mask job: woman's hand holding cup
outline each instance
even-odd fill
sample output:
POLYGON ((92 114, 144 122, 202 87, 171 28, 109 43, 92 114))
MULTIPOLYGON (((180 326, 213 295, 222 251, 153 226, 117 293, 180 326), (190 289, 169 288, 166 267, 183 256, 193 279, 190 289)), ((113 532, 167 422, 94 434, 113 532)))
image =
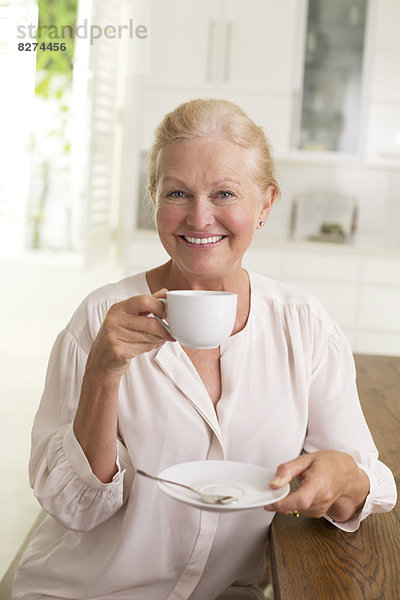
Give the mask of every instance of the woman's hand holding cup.
POLYGON ((145 294, 128 298, 111 306, 93 343, 88 360, 87 369, 96 374, 96 378, 109 381, 115 379, 119 380, 128 368, 132 359, 141 354, 160 347, 165 341, 176 341, 155 318, 149 318, 150 312, 160 318, 164 318, 165 306, 156 299, 165 297, 166 289, 161 289, 153 295, 145 294))
POLYGON ((214 348, 221 344, 231 333, 235 322, 237 299, 237 294, 223 292, 181 290, 167 293, 167 289, 161 289, 152 295, 146 294, 131 297, 111 306, 94 341, 89 355, 86 372, 90 372, 98 380, 104 383, 117 382, 127 370, 132 359, 141 354, 160 347, 165 342, 178 340, 185 346, 193 348, 214 348), (169 325, 163 320, 169 306, 167 318, 169 325))

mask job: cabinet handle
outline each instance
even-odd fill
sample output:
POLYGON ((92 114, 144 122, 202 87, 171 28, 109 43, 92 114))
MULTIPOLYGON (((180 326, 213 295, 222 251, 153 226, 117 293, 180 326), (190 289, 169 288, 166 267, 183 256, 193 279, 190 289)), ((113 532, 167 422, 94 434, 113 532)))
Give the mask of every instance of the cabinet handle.
POLYGON ((226 25, 225 45, 224 68, 224 81, 229 83, 231 75, 231 63, 232 41, 233 23, 229 21, 226 25))
POLYGON ((213 79, 213 68, 215 40, 216 26, 216 21, 210 21, 208 28, 207 44, 206 65, 206 81, 211 82, 213 79))

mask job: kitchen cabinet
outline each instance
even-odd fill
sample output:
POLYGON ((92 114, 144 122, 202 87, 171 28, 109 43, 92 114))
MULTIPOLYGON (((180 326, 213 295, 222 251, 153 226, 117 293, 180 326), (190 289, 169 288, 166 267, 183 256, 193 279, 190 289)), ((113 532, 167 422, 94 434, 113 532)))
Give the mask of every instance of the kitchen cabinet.
MULTIPOLYGON (((361 0, 333 2, 329 0, 305 0, 308 10, 304 41, 299 44, 298 50, 301 57, 304 47, 304 60, 298 61, 296 79, 302 78, 302 83, 296 84, 296 89, 293 113, 293 147, 301 150, 303 156, 309 155, 312 160, 334 152, 340 161, 341 155, 358 157, 367 163, 377 166, 400 167, 400 64, 398 58, 400 51, 400 3, 396 0, 361 0)), ((305 4, 300 0, 298 5, 305 4)))
POLYGON ((400 355, 400 262, 397 254, 383 253, 374 257, 372 249, 366 252, 351 248, 339 248, 329 245, 302 243, 289 243, 273 245, 254 244, 246 254, 245 267, 270 277, 285 281, 308 292, 320 300, 330 315, 344 331, 350 341, 353 351, 364 353, 396 355, 400 355))
POLYGON ((370 82, 367 90, 368 98, 368 111, 366 125, 366 159, 370 162, 395 166, 400 166, 400 64, 399 60, 400 50, 400 38, 399 34, 400 22, 400 2, 396 0, 378 0, 372 5, 373 11, 372 19, 373 25, 371 32, 371 53, 369 62, 370 82))
MULTIPOLYGON (((285 269, 281 276, 287 281, 305 290, 320 300, 330 315, 345 331, 352 341, 354 342, 355 324, 357 312, 359 267, 359 257, 345 252, 337 254, 327 249, 319 252, 313 250, 311 245, 308 249, 303 249, 299 252, 288 250, 286 256, 285 269)), ((320 245, 315 248, 321 250, 320 245)))
POLYGON ((352 3, 332 3, 328 0, 317 3, 310 0, 191 0, 152 0, 151 42, 152 46, 151 72, 139 78, 138 89, 142 96, 140 127, 144 150, 148 148, 153 130, 163 115, 179 103, 195 97, 222 97, 238 103, 267 133, 278 157, 287 157, 294 148, 300 148, 303 156, 314 158, 330 152, 358 155, 370 163, 398 165, 400 160, 400 64, 397 58, 400 52, 400 3, 396 0, 358 0, 352 3), (307 34, 307 6, 314 6, 314 15, 307 34), (305 82, 307 89, 303 90, 302 76, 307 75, 305 82))
MULTIPOLYGON (((397 257, 390 258, 370 257, 363 262, 362 279, 363 282, 370 285, 375 285, 379 287, 383 286, 400 288, 400 259, 397 257)), ((398 312, 398 317, 400 317, 400 309, 398 312)), ((399 331, 400 329, 400 322, 399 324, 399 331)))
POLYGON ((400 351, 400 314, 399 310, 400 302, 400 288, 392 286, 372 286, 367 284, 363 286, 361 297, 359 320, 360 324, 360 328, 368 332, 382 332, 383 334, 395 331, 397 332, 399 344, 399 353, 400 351))
MULTIPOLYGON (((337 151, 312 151, 294 149, 293 118, 303 66, 308 0, 202 0, 152 0, 152 71, 136 79, 134 93, 138 96, 133 151, 145 154, 151 146, 154 130, 165 114, 181 103, 196 97, 219 97, 231 100, 241 106, 256 123, 262 126, 271 142, 278 165, 283 192, 282 215, 298 193, 327 189, 359 197, 359 214, 356 240, 363 242, 371 237, 373 243, 398 244, 398 235, 395 224, 398 220, 399 188, 394 169, 388 170, 387 165, 399 166, 400 134, 400 76, 389 75, 400 71, 400 38, 397 33, 400 22, 400 2, 396 0, 368 0, 365 37, 365 78, 362 88, 362 105, 357 106, 361 127, 360 154, 349 157, 340 147, 337 151)), ((360 41, 361 24, 360 14, 352 9, 354 2, 342 4, 347 23, 345 39, 349 39, 351 30, 357 31, 357 46, 360 41)), ((283 237, 289 229, 289 208, 279 229, 283 237)), ((140 173, 136 176, 143 181, 144 162, 138 160, 140 173)), ((337 3, 326 2, 327 10, 337 11, 337 3)), ((139 198, 144 198, 143 185, 138 184, 139 198)))
POLYGON ((289 151, 291 134, 291 119, 293 100, 293 76, 298 44, 298 31, 299 13, 303 0, 246 0, 168 0, 152 0, 151 34, 152 48, 151 72, 138 81, 138 92, 141 96, 139 125, 141 149, 149 149, 154 129, 165 114, 179 104, 193 98, 202 97, 225 98, 238 104, 264 129, 269 137, 277 156, 285 155, 289 151))
POLYGON ((371 58, 371 98, 375 100, 400 102, 400 77, 394 75, 399 73, 399 68, 400 38, 399 34, 400 20, 400 3, 396 0, 379 0, 375 6, 375 13, 374 17, 375 23, 373 34, 374 52, 371 58))
POLYGON ((176 0, 152 0, 152 71, 145 79, 145 85, 185 88, 196 88, 197 92, 209 90, 227 90, 231 89, 275 93, 290 93, 292 89, 292 64, 295 55, 297 0, 246 0, 176 0))
POLYGON ((278 3, 274 0, 252 0, 244 2, 240 0, 225 0, 224 5, 224 11, 225 33, 222 77, 220 81, 224 89, 235 88, 249 92, 253 91, 264 92, 268 94, 281 94, 292 93, 293 62, 295 57, 296 27, 296 8, 297 0, 282 0, 278 3))
POLYGON ((145 85, 190 88, 202 86, 210 87, 214 84, 216 55, 216 47, 221 37, 220 16, 220 2, 213 0, 152 0, 151 7, 151 71, 144 79, 145 85))
POLYGON ((356 154, 359 149, 361 123, 360 118, 360 108, 362 96, 363 62, 365 51, 365 40, 368 0, 335 0, 308 0, 307 20, 303 72, 302 99, 296 144, 302 150, 337 152, 356 154))
MULTIPOLYGON (((318 282, 350 284, 357 282, 359 275, 359 259, 356 255, 350 254, 330 252, 314 252, 311 243, 308 251, 296 252, 289 253, 287 257, 285 275, 292 281, 318 281, 318 282)), ((319 251, 321 246, 316 247, 319 251)))
POLYGON ((400 355, 400 261, 398 256, 378 257, 369 256, 362 262, 360 297, 360 304, 358 314, 358 326, 359 332, 358 341, 359 347, 376 348, 377 352, 400 355))

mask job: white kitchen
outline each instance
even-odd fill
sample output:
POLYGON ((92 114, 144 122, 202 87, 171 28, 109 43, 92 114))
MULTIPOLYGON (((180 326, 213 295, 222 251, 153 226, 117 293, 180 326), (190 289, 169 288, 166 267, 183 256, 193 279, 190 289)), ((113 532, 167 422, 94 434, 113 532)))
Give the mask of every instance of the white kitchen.
MULTIPOLYGON (((0 277, 3 285, 0 301, 0 446, 3 463, 0 571, 3 576, 40 510, 29 486, 27 470, 31 427, 40 399, 51 346, 83 298, 96 287, 165 262, 168 257, 157 236, 150 198, 146 190, 146 165, 154 130, 165 114, 186 100, 203 97, 223 98, 237 103, 266 133, 272 147, 281 194, 274 204, 270 217, 246 254, 245 268, 302 288, 320 300, 348 337, 354 354, 400 356, 400 5, 398 0, 115 0, 77 0, 75 22, 94 24, 106 31, 111 24, 130 22, 141 27, 139 37, 114 40, 106 36, 93 40, 75 35, 72 73, 49 84, 63 86, 62 92, 39 94, 33 51, 14 53, 15 40, 11 33, 0 57, 9 66, 1 71, 0 82, 3 86, 1 125, 11 141, 1 155, 0 188, 0 277), (62 132, 51 134, 65 113, 62 132)), ((18 24, 29 24, 40 18, 41 2, 20 0, 0 6, 0 24, 13 32, 18 24)))

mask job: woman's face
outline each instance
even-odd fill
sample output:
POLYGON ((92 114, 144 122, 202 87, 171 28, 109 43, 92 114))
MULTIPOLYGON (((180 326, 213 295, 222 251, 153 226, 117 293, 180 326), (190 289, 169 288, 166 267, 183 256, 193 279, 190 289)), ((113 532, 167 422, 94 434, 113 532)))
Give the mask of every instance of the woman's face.
POLYGON ((213 277, 222 278, 240 268, 243 255, 250 244, 260 219, 265 222, 270 211, 276 193, 272 187, 263 195, 253 180, 251 174, 252 151, 219 137, 198 138, 176 141, 164 147, 159 153, 156 193, 152 196, 156 206, 156 220, 158 232, 163 246, 181 271, 188 276, 213 277))

